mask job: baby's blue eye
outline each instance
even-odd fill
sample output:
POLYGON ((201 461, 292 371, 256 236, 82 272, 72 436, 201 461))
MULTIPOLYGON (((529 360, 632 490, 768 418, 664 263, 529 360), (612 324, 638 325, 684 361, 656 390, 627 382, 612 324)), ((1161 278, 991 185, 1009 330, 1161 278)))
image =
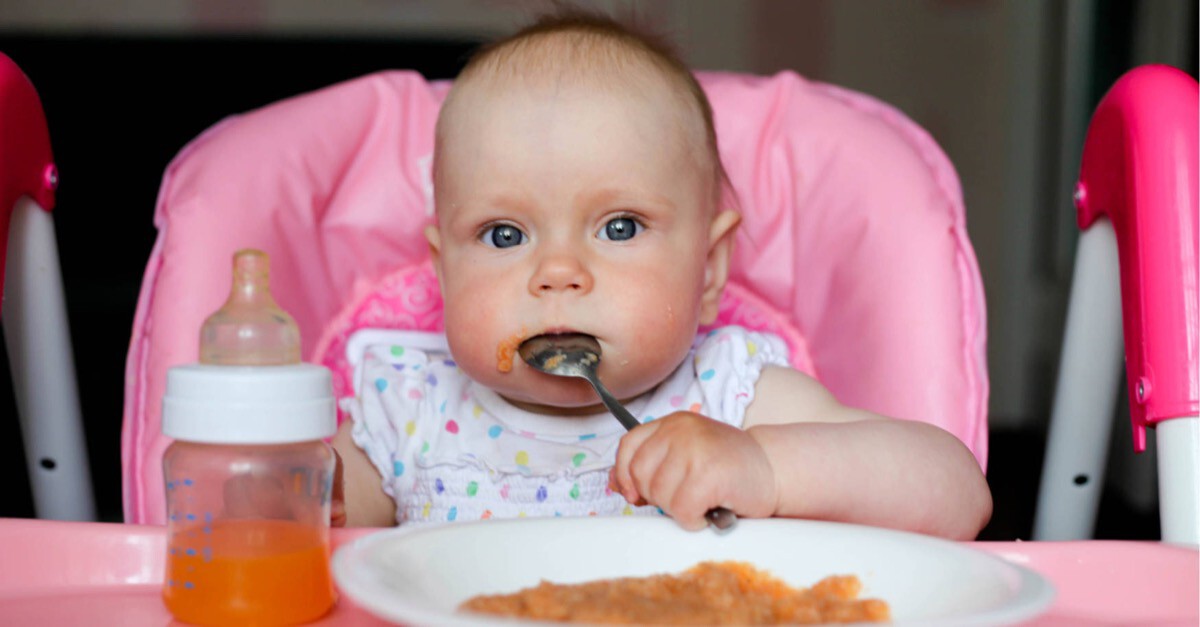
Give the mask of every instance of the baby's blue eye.
POLYGON ((619 241, 629 240, 636 236, 643 228, 637 221, 629 217, 620 217, 609 220, 599 234, 600 239, 604 240, 619 241))
POLYGON ((524 233, 516 227, 511 225, 501 224, 489 228, 482 233, 481 240, 487 245, 502 249, 516 246, 524 243, 526 237, 524 233))

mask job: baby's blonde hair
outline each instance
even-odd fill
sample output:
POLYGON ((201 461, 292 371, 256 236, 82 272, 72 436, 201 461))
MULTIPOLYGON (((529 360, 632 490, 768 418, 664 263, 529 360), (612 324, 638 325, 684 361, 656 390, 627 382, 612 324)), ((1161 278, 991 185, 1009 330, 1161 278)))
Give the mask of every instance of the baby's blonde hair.
MULTIPOLYGON (((732 202, 733 196, 728 177, 720 158, 711 105, 705 93, 692 73, 664 38, 631 24, 626 24, 604 15, 569 6, 559 6, 554 12, 543 16, 511 35, 481 47, 471 57, 457 79, 456 84, 482 80, 548 75, 566 81, 583 70, 613 81, 622 80, 632 83, 653 78, 654 73, 668 81, 683 105, 699 118, 703 129, 703 150, 712 169, 715 208, 726 197, 732 202)), ((437 125, 437 145, 442 143, 445 116, 440 116, 437 125)), ((456 91, 452 89, 445 106, 452 104, 456 91)), ((438 160, 435 153, 434 174, 436 180, 438 160)))

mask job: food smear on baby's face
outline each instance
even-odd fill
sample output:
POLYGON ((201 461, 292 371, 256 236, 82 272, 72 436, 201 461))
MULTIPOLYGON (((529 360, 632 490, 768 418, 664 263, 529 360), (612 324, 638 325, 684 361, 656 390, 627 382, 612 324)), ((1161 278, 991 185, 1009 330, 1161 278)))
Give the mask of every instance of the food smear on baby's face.
POLYGON ((886 602, 876 599, 858 599, 863 586, 856 576, 829 576, 809 588, 794 588, 768 573, 744 562, 703 562, 678 575, 658 575, 600 580, 572 585, 563 585, 547 582, 510 594, 475 596, 459 606, 463 610, 515 618, 593 624, 697 624, 750 625, 885 622, 890 620, 890 608, 886 602))
POLYGON ((523 340, 524 332, 511 336, 501 341, 497 347, 497 370, 502 373, 510 373, 513 367, 514 357, 518 348, 523 340))

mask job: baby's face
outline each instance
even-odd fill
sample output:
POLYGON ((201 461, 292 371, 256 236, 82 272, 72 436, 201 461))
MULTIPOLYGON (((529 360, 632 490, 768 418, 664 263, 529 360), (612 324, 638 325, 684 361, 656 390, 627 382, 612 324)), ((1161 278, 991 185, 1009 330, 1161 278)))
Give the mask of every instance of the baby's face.
POLYGON ((677 105, 664 88, 661 94, 600 89, 593 85, 522 85, 515 89, 473 84, 456 102, 440 144, 437 187, 438 225, 428 230, 444 298, 446 334, 457 363, 470 377, 532 410, 596 409, 596 397, 583 380, 558 378, 532 370, 517 357, 507 373, 498 352, 538 334, 576 332, 595 336, 603 349, 600 376, 618 398, 629 399, 655 386, 672 372, 687 354, 699 322, 713 218, 711 168, 694 152, 704 148, 688 134, 677 105))

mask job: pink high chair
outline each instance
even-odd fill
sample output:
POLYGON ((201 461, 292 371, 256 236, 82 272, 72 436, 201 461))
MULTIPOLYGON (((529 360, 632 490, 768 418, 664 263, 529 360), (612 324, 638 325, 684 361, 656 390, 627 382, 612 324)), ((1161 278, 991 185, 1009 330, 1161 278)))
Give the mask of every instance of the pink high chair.
MULTIPOLYGON (((793 365, 816 376, 844 402, 900 418, 930 422, 955 434, 986 465, 988 383, 985 358, 985 309, 978 267, 966 232, 961 192, 954 170, 934 141, 901 113, 866 96, 784 73, 771 77, 703 73, 700 80, 712 100, 721 150, 744 215, 720 320, 778 332, 791 347, 793 365)), ((380 72, 225 119, 186 146, 167 168, 153 220, 160 231, 143 280, 127 362, 122 446, 125 520, 134 523, 163 523, 164 513, 160 458, 168 442, 160 432, 160 407, 167 367, 197 359, 198 329, 227 295, 231 254, 239 248, 255 247, 270 253, 273 294, 300 326, 304 359, 331 367, 337 394, 351 394, 345 351, 347 336, 358 327, 440 330, 441 304, 421 230, 432 218, 431 159, 434 121, 449 84, 431 83, 411 72, 380 72)))

